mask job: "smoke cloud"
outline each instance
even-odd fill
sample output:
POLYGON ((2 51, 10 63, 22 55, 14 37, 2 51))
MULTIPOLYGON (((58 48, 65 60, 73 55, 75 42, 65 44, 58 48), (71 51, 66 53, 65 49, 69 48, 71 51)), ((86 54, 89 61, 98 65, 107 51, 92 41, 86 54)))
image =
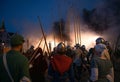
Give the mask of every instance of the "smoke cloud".
POLYGON ((120 33, 120 23, 119 25, 120 17, 120 7, 119 9, 120 5, 120 0, 104 0, 106 1, 101 1, 101 3, 96 6, 96 8, 90 11, 87 12, 91 15, 89 16, 90 18, 89 24, 87 24, 89 29, 91 29, 95 32, 101 35, 104 39, 108 41, 113 45, 117 44, 116 43, 116 41, 119 35, 120 35, 119 31, 120 33))

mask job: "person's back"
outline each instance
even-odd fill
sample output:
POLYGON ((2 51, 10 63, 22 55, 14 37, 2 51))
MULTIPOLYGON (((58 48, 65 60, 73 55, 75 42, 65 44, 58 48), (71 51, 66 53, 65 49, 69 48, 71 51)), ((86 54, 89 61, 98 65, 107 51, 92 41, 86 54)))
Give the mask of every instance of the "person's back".
POLYGON ((109 60, 103 59, 96 57, 98 58, 94 58, 92 61, 91 68, 98 68, 98 74, 99 72, 98 77, 98 78, 97 82, 108 82, 108 79, 105 77, 110 73, 110 69, 114 66, 112 66, 112 62, 109 60))
POLYGON ((90 78, 92 81, 99 82, 114 82, 114 75, 113 66, 109 56, 105 54, 109 54, 107 49, 105 45, 103 44, 98 44, 94 47, 95 49, 95 53, 98 57, 93 58, 91 62, 91 74, 90 78))
MULTIPOLYGON (((14 80, 14 82, 19 82, 22 77, 23 79, 23 76, 30 77, 29 75, 28 66, 28 62, 27 58, 23 56, 20 52, 12 50, 8 52, 6 56, 7 60, 8 67, 12 76, 14 80)), ((1 55, 0 60, 0 82, 10 82, 10 79, 6 70, 5 69, 4 65, 3 64, 3 59, 1 58, 3 58, 1 55)))
POLYGON ((24 56, 21 54, 22 49, 24 41, 23 37, 21 35, 15 34, 11 39, 11 50, 7 52, 9 53, 5 54, 4 54, 0 56, 0 82, 20 82, 20 80, 25 80, 26 82, 30 82, 29 69, 28 63, 28 59, 24 56), (6 56, 6 63, 5 65, 5 61, 3 61, 5 56, 6 56), (8 71, 7 69, 8 66, 8 71), (11 74, 11 79, 10 77, 11 74))
POLYGON ((50 60, 50 64, 48 70, 48 76, 51 81, 52 82, 68 82, 69 79, 69 82, 74 82, 74 72, 72 63, 72 59, 69 57, 65 55, 66 50, 65 45, 66 44, 60 43, 59 45, 58 43, 57 50, 57 54, 56 54, 53 56, 52 57, 50 60))

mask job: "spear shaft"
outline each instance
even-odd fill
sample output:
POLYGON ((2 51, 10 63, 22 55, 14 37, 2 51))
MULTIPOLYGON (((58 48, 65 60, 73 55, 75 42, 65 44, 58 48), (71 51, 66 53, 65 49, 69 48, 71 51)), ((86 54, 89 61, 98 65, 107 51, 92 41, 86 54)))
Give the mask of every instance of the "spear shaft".
POLYGON ((45 35, 43 29, 42 25, 40 21, 40 17, 38 15, 38 18, 41 29, 43 36, 45 43, 49 56, 50 54, 49 49, 47 43, 45 35))

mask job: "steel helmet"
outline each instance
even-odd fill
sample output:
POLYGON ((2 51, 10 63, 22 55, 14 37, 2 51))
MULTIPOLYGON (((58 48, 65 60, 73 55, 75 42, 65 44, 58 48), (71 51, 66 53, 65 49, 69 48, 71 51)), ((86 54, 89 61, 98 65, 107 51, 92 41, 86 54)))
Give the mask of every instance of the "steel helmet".
POLYGON ((106 46, 110 46, 110 42, 109 41, 105 41, 105 44, 106 46))
POLYGON ((66 47, 68 51, 69 50, 73 48, 69 45, 66 47))
POLYGON ((80 44, 78 42, 75 46, 76 48, 80 48, 80 44))
POLYGON ((64 43, 62 42, 60 42, 57 46, 57 52, 60 53, 65 53, 66 51, 66 47, 64 43))
POLYGON ((81 48, 85 49, 87 47, 84 45, 82 45, 81 48))
POLYGON ((96 44, 102 43, 103 45, 105 42, 106 41, 102 38, 100 37, 96 39, 96 44))
POLYGON ((34 49, 34 47, 35 46, 31 45, 30 49, 34 49))

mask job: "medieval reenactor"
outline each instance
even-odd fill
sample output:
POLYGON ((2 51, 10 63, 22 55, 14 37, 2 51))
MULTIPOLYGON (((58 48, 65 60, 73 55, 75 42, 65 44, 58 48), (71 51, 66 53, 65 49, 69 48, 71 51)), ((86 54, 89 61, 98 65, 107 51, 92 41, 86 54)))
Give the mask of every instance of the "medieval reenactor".
POLYGON ((83 45, 82 44, 81 49, 83 53, 83 57, 86 57, 88 53, 88 52, 85 45, 83 45))
MULTIPOLYGON (((93 58, 98 57, 95 53, 94 51, 96 50, 94 48, 90 48, 88 53, 87 58, 89 61, 90 62, 93 58)), ((105 46, 105 40, 102 38, 100 37, 96 39, 96 45, 99 44, 104 44, 105 46)), ((110 55, 108 54, 106 54, 106 57, 110 59, 110 55)))
POLYGON ((30 80, 29 67, 28 63, 28 59, 23 55, 22 55, 21 51, 22 53, 23 42, 24 44, 24 39, 21 35, 17 34, 16 34, 13 36, 12 37, 10 42, 11 46, 11 50, 7 52, 7 53, 2 56, 0 56, 0 82, 23 82, 24 79, 24 82, 31 82, 30 80))
POLYGON ((50 64, 48 70, 48 77, 51 81, 52 82, 66 82, 71 81, 69 82, 74 82, 74 73, 73 69, 72 60, 70 57, 66 56, 65 52, 66 54, 66 47, 64 43, 62 42, 58 44, 57 47, 57 54, 53 55, 53 56, 50 60, 50 64))
POLYGON ((103 44, 99 44, 95 45, 94 49, 95 47, 95 54, 98 56, 96 58, 92 59, 91 64, 91 74, 90 78, 91 82, 114 82, 114 71, 112 63, 110 59, 108 59, 110 58, 105 55, 108 54, 109 54, 107 49, 105 45, 103 44))
POLYGON ((74 59, 75 53, 75 52, 71 46, 69 45, 65 48, 67 49, 66 54, 68 56, 72 58, 73 59, 74 59))
POLYGON ((87 82, 85 81, 89 78, 88 77, 89 74, 86 75, 84 74, 88 72, 87 70, 86 63, 85 64, 83 53, 79 44, 75 44, 77 45, 74 47, 76 47, 75 52, 75 57, 73 63, 74 71, 76 80, 78 81, 76 82, 81 82, 82 81, 87 82), (84 79, 82 76, 85 75, 85 77, 84 79))
POLYGON ((34 53, 34 46, 32 44, 31 47, 26 51, 27 52, 23 54, 29 59, 31 58, 33 53, 34 53))
POLYGON ((75 47, 76 47, 75 52, 75 56, 73 61, 73 65, 75 77, 75 79, 79 82, 81 81, 82 67, 82 52, 80 48, 80 45, 77 44, 75 47))
POLYGON ((32 81, 33 82, 45 82, 45 78, 44 75, 46 71, 48 66, 45 58, 43 55, 43 52, 41 48, 39 47, 37 48, 36 48, 33 55, 35 55, 31 61, 28 63, 32 64, 32 67, 30 69, 30 73, 32 81))

